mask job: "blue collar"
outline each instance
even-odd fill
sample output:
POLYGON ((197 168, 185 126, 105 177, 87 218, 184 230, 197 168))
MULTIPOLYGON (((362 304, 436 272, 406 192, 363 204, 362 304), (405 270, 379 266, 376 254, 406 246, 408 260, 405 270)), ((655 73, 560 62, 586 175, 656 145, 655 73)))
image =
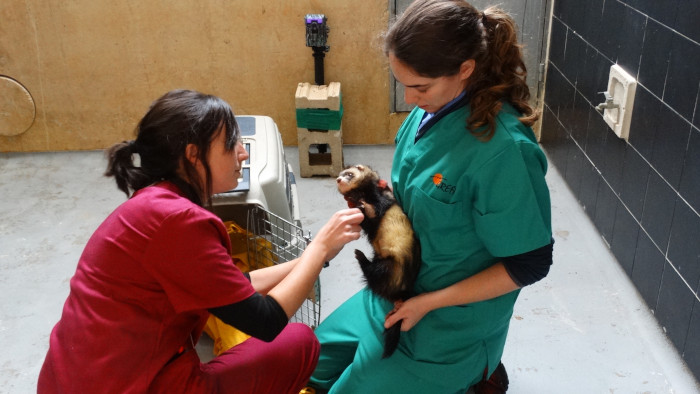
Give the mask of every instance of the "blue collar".
POLYGON ((442 118, 456 109, 465 105, 468 101, 467 90, 464 90, 455 98, 449 102, 436 112, 432 113, 425 112, 416 134, 415 139, 416 142, 423 136, 425 132, 442 118))

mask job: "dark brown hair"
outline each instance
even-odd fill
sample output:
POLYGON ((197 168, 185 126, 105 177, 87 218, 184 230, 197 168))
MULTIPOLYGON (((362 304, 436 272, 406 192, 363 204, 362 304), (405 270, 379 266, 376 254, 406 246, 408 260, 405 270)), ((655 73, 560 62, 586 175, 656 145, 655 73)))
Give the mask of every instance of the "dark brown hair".
POLYGON ((231 107, 222 99, 190 90, 174 90, 167 93, 152 103, 149 109, 136 128, 136 139, 115 144, 107 150, 108 165, 105 175, 114 177, 118 187, 129 197, 133 192, 162 180, 167 180, 176 184, 190 200, 199 205, 210 202, 212 191, 211 171, 207 161, 210 145, 220 132, 226 133, 226 148, 229 152, 234 149, 240 135, 239 129, 231 107), (194 144, 197 148, 198 158, 204 167, 206 179, 202 181, 193 165, 186 159, 185 152, 188 144, 194 144), (184 179, 177 172, 181 167, 184 172, 184 179), (137 154, 140 164, 134 163, 137 154))
POLYGON ((540 116, 528 102, 530 95, 526 80, 527 74, 517 36, 515 21, 500 8, 490 7, 482 13, 465 1, 459 0, 417 0, 411 4, 390 28, 385 36, 384 49, 386 55, 390 53, 421 76, 432 78, 455 75, 464 61, 474 59, 477 67, 469 78, 468 87, 470 99, 471 114, 467 121, 467 129, 483 140, 490 140, 495 130, 495 118, 501 108, 502 100, 510 102, 522 115, 518 120, 530 127, 540 116))

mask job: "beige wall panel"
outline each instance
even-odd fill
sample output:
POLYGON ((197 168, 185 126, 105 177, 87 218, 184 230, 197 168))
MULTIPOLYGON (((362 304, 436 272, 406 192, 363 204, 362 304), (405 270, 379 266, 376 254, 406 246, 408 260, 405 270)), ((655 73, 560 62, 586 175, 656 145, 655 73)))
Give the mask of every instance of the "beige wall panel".
MULTIPOLYGON (((34 121, 29 129, 20 135, 0 136, 0 151, 44 150, 46 146, 45 133, 41 132, 44 120, 43 112, 39 111, 36 94, 40 79, 38 73, 38 55, 34 32, 35 24, 27 5, 23 2, 0 2, 0 75, 11 78, 26 89, 37 107, 34 121)), ((3 84, 0 88, 0 96, 6 97, 12 93, 6 90, 7 85, 3 84)), ((12 111, 12 109, 3 106, 0 111, 12 111)), ((7 118, 14 118, 17 114, 8 114, 7 118)))
POLYGON ((294 94, 298 82, 314 82, 314 63, 311 49, 305 46, 304 14, 323 13, 328 17, 330 50, 325 56, 325 82, 341 82, 344 108, 343 139, 347 144, 373 144, 392 143, 398 123, 389 111, 388 66, 380 47, 379 35, 387 28, 388 2, 383 0, 364 1, 362 7, 346 0, 302 0, 172 1, 3 0, 0 8, 0 75, 13 79, 26 88, 36 107, 35 120, 26 132, 13 136, 0 136, 0 151, 32 151, 100 149, 133 136, 133 128, 151 102, 166 91, 176 88, 190 88, 217 95, 229 101, 237 115, 269 115, 277 122, 286 145, 297 144, 294 94))

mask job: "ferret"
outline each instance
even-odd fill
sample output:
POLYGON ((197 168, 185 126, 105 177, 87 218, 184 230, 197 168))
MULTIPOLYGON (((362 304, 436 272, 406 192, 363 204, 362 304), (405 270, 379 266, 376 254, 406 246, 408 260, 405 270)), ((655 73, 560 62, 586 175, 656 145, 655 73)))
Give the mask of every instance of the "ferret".
MULTIPOLYGON (((350 207, 356 207, 363 211, 365 217, 360 224, 372 246, 374 253, 371 262, 361 250, 355 250, 355 255, 363 272, 367 286, 373 292, 391 302, 404 301, 414 295, 413 290, 421 264, 419 242, 408 218, 397 203, 393 193, 386 181, 381 180, 377 172, 365 165, 356 165, 345 168, 336 179, 338 191, 345 197, 350 207)), ((382 358, 390 357, 398 346, 402 320, 384 331, 384 352, 382 358)))

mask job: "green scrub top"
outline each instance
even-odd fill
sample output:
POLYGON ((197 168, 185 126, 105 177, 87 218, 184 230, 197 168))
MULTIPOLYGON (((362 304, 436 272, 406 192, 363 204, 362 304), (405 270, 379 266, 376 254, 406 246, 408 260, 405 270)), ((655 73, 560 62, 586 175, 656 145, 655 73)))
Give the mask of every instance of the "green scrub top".
MULTIPOLYGON (((391 179, 397 200, 409 217, 421 243, 423 261, 415 289, 418 294, 444 288, 471 276, 496 263, 500 258, 528 252, 549 244, 551 240, 551 219, 549 193, 545 180, 547 163, 532 131, 518 120, 519 113, 505 102, 496 120, 496 131, 488 142, 481 141, 465 128, 469 112, 468 106, 456 109, 439 120, 416 142, 415 135, 425 111, 417 108, 411 112, 397 134, 391 179)), ((491 374, 501 359, 511 316, 519 291, 481 302, 437 309, 427 314, 410 331, 402 332, 398 350, 388 359, 381 360, 383 322, 392 305, 365 289, 350 299, 323 322, 316 331, 322 346, 321 359, 312 381, 322 387, 335 383, 331 393, 381 392, 374 390, 388 389, 392 392, 426 392, 445 393, 462 392, 482 379, 485 366, 491 374)))

